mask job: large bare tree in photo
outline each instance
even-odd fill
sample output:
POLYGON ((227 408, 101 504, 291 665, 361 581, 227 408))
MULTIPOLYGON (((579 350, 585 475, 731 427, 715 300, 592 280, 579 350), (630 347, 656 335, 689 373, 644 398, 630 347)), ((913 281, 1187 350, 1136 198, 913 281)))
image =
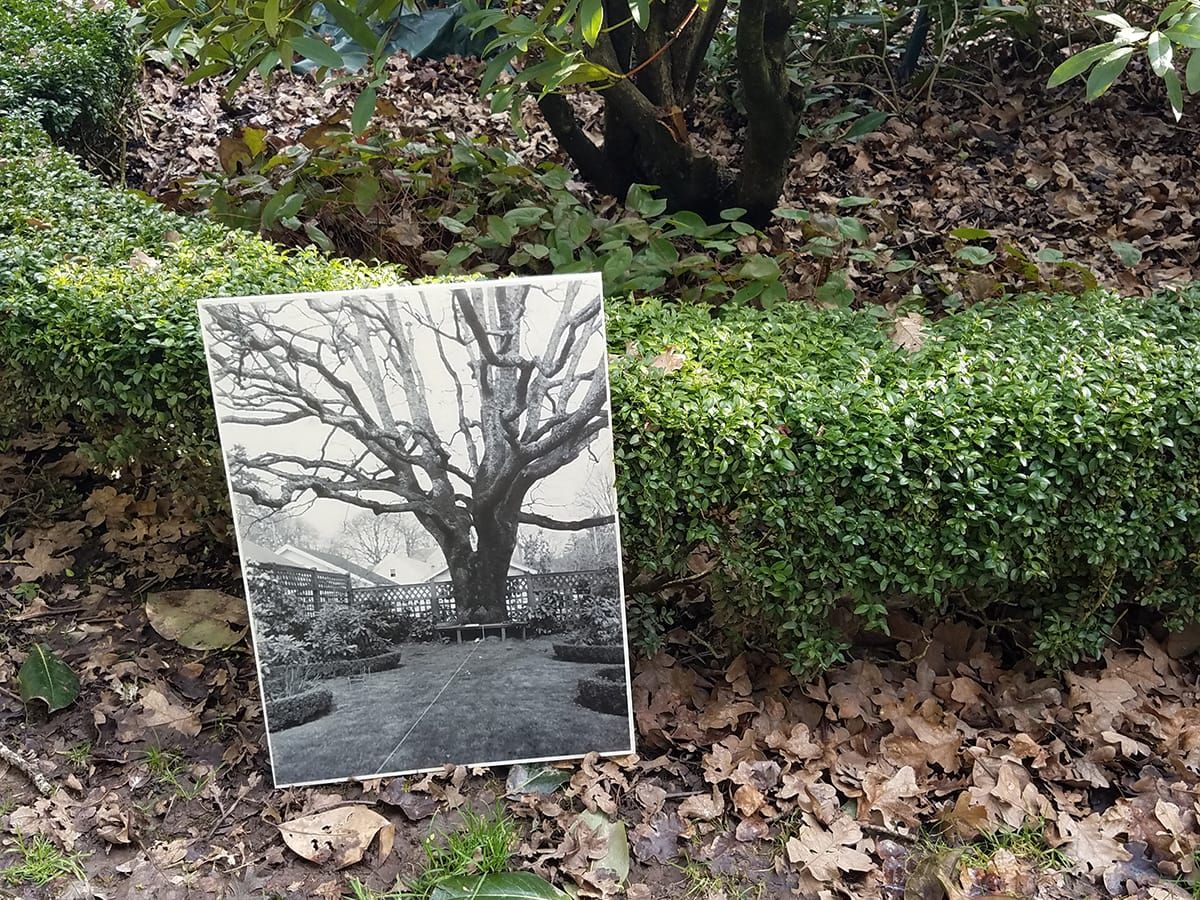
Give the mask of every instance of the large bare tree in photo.
POLYGON ((525 284, 413 289, 320 297, 208 303, 202 310, 222 426, 236 426, 236 439, 228 454, 232 487, 262 508, 281 509, 333 499, 377 515, 412 514, 445 556, 459 611, 483 609, 496 620, 504 619, 506 578, 522 524, 575 532, 612 523, 612 514, 559 503, 549 511, 540 510, 530 491, 610 439, 601 297, 597 281, 536 280, 525 284), (278 438, 286 427, 290 446, 281 449, 278 438))

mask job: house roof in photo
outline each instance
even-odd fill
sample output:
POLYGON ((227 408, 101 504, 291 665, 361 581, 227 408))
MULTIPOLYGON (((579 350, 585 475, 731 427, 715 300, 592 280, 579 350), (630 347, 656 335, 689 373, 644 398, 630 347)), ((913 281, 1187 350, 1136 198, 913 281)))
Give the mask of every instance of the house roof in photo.
POLYGON ((292 561, 282 556, 263 545, 244 538, 240 543, 240 556, 243 561, 263 564, 286 565, 292 565, 292 561))
POLYGON ((440 559, 435 562, 413 558, 403 553, 396 553, 384 558, 374 568, 374 572, 389 579, 393 582, 401 584, 417 584, 426 582, 429 578, 440 570, 445 569, 445 564, 440 559))
POLYGON ((280 549, 280 553, 291 550, 299 554, 306 555, 336 569, 376 585, 386 585, 396 583, 391 579, 387 578, 332 552, 301 547, 290 544, 280 549))

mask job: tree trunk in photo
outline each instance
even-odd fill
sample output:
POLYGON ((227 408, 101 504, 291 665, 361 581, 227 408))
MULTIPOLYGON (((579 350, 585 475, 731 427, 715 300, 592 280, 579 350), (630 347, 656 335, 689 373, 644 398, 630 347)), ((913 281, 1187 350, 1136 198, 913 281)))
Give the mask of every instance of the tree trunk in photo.
POLYGON ((454 597, 456 612, 460 615, 468 615, 481 608, 486 612, 485 622, 502 622, 508 619, 506 604, 508 571, 516 541, 509 547, 482 544, 474 551, 468 547, 465 553, 457 554, 449 562, 450 577, 454 587, 454 597))

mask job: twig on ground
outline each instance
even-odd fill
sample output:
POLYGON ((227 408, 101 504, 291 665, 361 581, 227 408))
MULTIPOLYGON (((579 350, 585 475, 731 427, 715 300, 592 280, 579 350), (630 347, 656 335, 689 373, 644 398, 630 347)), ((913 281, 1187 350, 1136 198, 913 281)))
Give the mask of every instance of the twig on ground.
POLYGON ((55 793, 56 789, 34 765, 27 760, 23 756, 0 741, 0 757, 9 764, 25 774, 41 794, 46 797, 50 797, 55 793))

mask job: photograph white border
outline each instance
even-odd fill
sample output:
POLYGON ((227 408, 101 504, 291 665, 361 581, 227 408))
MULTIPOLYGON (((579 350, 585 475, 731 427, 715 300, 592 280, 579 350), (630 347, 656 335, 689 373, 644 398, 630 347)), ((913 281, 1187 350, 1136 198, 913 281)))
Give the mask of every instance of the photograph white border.
MULTIPOLYGON (((383 296, 399 293, 413 294, 432 288, 448 291, 465 288, 475 289, 516 284, 549 284, 577 280, 599 293, 601 301, 601 334, 605 357, 606 406, 610 436, 614 430, 610 368, 608 364, 607 309, 600 272, 494 279, 401 284, 332 291, 319 291, 204 298, 197 301, 198 316, 206 306, 269 301, 298 301, 318 296, 330 299, 383 296)), ((359 783, 379 779, 444 772, 446 765, 316 780, 280 783, 276 777, 274 752, 266 707, 266 695, 258 649, 259 641, 248 575, 248 566, 242 561, 241 570, 266 739, 273 784, 278 789, 332 784, 359 783)), ((622 563, 619 501, 614 472, 613 495, 614 525, 618 557, 617 572, 624 657, 627 720, 629 743, 628 750, 597 751, 598 757, 611 758, 636 754, 636 725, 632 691, 633 674, 630 656, 624 572, 622 563)), ((589 753, 454 763, 471 769, 583 760, 589 753)), ((240 561, 245 560, 242 551, 242 526, 239 522, 227 448, 221 439, 221 451, 240 561)), ((217 389, 210 358, 209 338, 202 319, 199 324, 208 372, 212 404, 220 438, 221 433, 220 410, 217 404, 217 389)))

